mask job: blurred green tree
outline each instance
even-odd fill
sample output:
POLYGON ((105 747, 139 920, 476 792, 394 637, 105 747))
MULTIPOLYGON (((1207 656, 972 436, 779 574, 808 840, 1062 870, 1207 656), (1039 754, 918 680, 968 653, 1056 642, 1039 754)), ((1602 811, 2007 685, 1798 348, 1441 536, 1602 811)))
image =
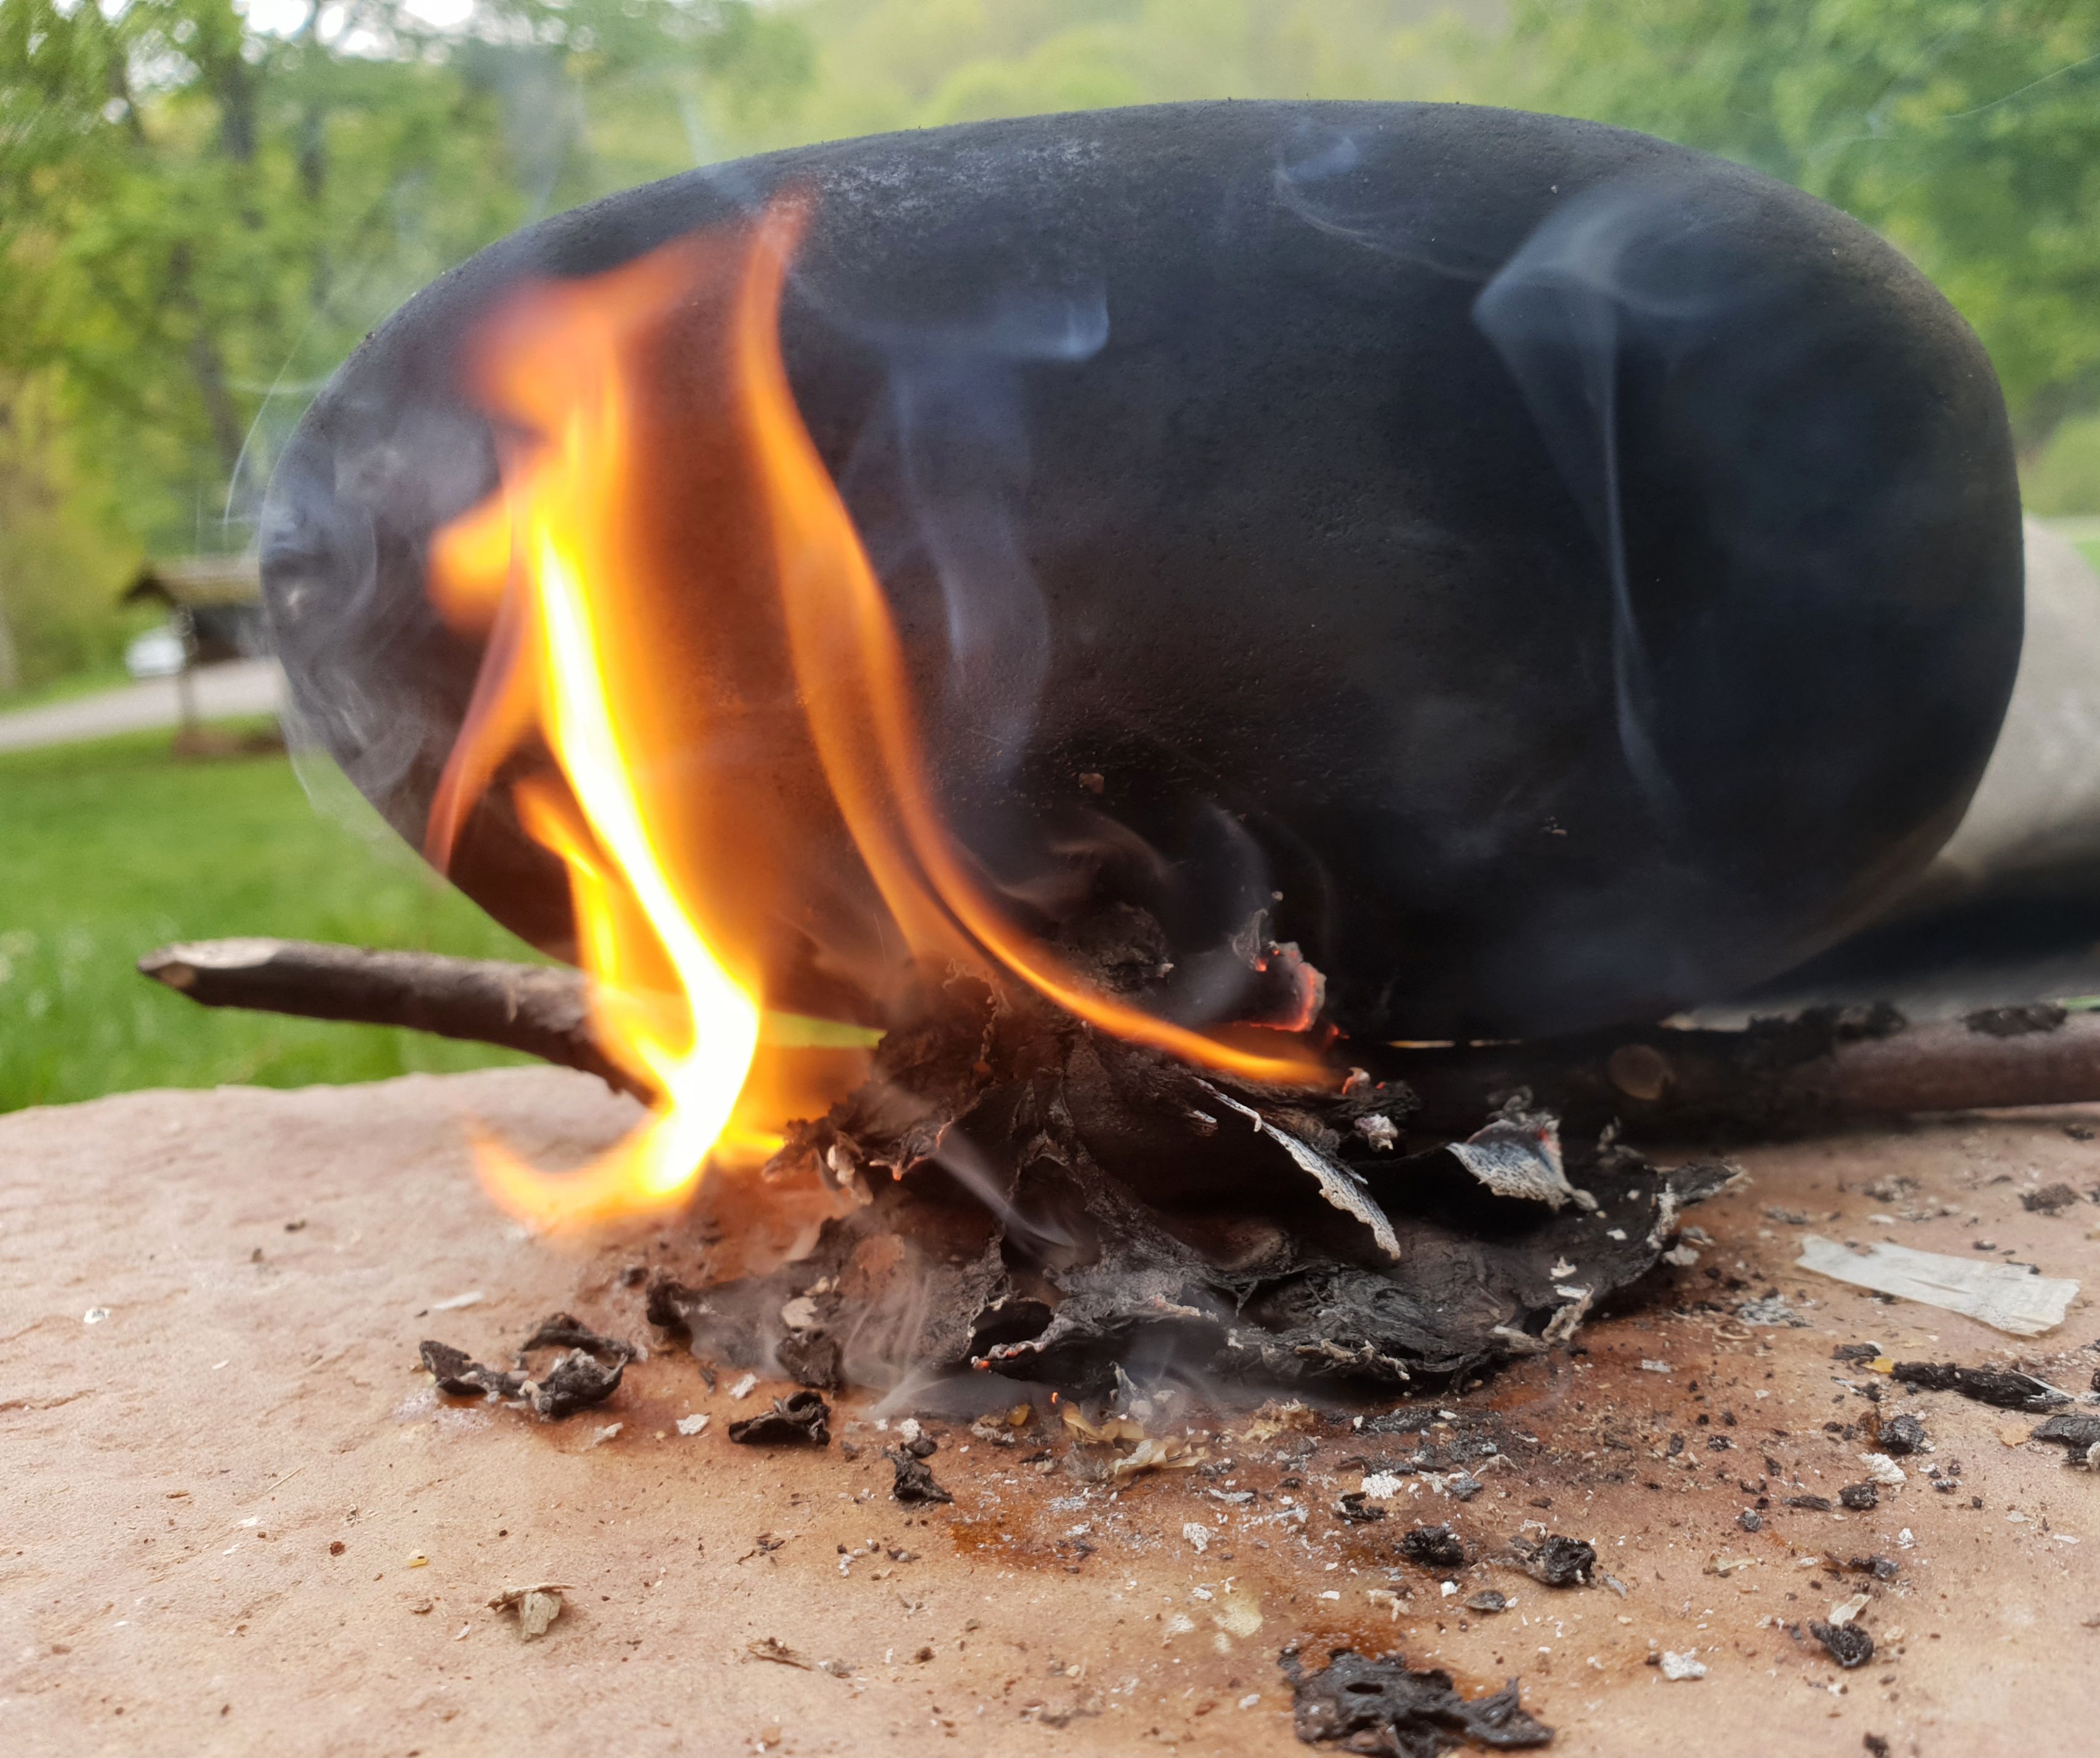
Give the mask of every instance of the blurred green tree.
MULTIPOLYGON (((400 0, 273 0, 274 6, 210 0, 0 0, 0 499, 122 532, 119 549, 239 547, 279 438, 318 381, 387 309, 450 264, 537 213, 690 165, 706 148, 698 117, 710 106, 742 127, 761 121, 808 77, 810 57, 800 26, 742 0, 483 0, 441 29, 400 0)), ((47 572, 67 544, 0 533, 0 615, 15 626, 56 599, 47 572)), ((68 650, 41 623, 0 647, 32 681, 68 650)), ((112 579, 75 591, 107 598, 112 579)))
POLYGON ((1997 364, 2025 454, 2031 459, 2067 416, 2100 403, 2100 0, 1518 0, 1499 84, 1510 100, 1640 129, 1727 155, 1813 192, 1877 227, 1912 254, 1977 328, 1997 364))

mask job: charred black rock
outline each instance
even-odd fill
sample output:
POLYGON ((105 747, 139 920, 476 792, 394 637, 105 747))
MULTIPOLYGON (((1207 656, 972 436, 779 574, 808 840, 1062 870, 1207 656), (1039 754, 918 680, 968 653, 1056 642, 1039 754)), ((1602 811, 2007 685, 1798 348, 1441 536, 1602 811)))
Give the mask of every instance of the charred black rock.
POLYGON ((1968 1368, 1952 1364, 1895 1363, 1890 1376, 1899 1382, 1930 1390, 1956 1392, 1971 1399, 1999 1408, 2040 1413, 2070 1401, 2068 1395, 2031 1376, 2011 1370, 1968 1368))
POLYGON ((1497 1589, 1483 1589, 1468 1597, 1465 1603, 1469 1609, 1487 1615, 1498 1614, 1507 1608, 1509 1602, 1506 1597, 1497 1589))
POLYGON ((953 1502, 953 1495, 938 1483, 923 1458, 903 1449, 885 1449, 885 1455, 894 1466, 893 1500, 904 1504, 948 1504, 953 1502))
POLYGON ((1833 1625, 1820 1620, 1811 1620, 1807 1628, 1842 1668, 1849 1670, 1862 1666, 1872 1659, 1876 1649, 1871 1634, 1855 1623, 1833 1625))
POLYGON ((1449 1571, 1464 1566, 1468 1557, 1463 1541, 1447 1522, 1432 1526, 1418 1526, 1405 1535, 1400 1541, 1401 1551, 1408 1559, 1429 1570, 1449 1571))
POLYGON ((1522 1709, 1518 1681, 1511 1679, 1502 1691, 1469 1701, 1460 1697, 1449 1675, 1440 1670, 1411 1671, 1401 1654, 1369 1659, 1346 1648, 1332 1651, 1327 1668, 1316 1674, 1304 1672, 1297 1648, 1284 1649, 1278 1662, 1294 1689, 1295 1732, 1300 1742, 1400 1758, 1436 1758, 1463 1739, 1496 1750, 1527 1749, 1550 1744, 1554 1731, 1522 1709))
POLYGON ((1370 1500, 1363 1491, 1343 1492, 1339 1497, 1335 1511, 1339 1518, 1351 1522, 1369 1523, 1383 1520, 1388 1517, 1388 1509, 1370 1500))
MULTIPOLYGON (((695 172, 563 214, 481 253, 382 325, 315 403, 275 473, 261 543, 270 621, 303 720, 394 824, 417 844, 482 655, 441 623, 423 591, 431 533, 490 491, 496 447, 461 380, 475 327, 524 279, 603 271, 695 228, 735 228, 783 190, 812 204, 781 322, 793 394, 894 604, 945 813, 987 868, 1029 887, 1060 932, 1118 902, 1144 905, 1167 928, 1162 957, 1128 967, 1158 1005, 1189 1016, 1259 1016, 1274 963, 1230 951, 1253 918, 1324 974, 1331 1016, 1359 1038, 1543 1035, 1662 1014, 1776 973, 1829 943, 1921 867, 1957 821, 1992 745, 2021 642, 2021 531, 2012 446, 1992 367, 1961 319, 1897 251, 1833 208, 1752 171, 1649 138, 1571 120, 1458 105, 1235 102, 1026 117, 803 148, 695 172)), ((496 917, 549 949, 572 948, 566 881, 498 795, 469 824, 452 873, 496 917)), ((694 494, 680 421, 721 424, 721 300, 697 302, 670 346, 651 456, 719 522, 726 498, 694 494)), ((811 752, 792 742, 737 757, 765 767, 798 823, 817 782, 811 752)), ((692 641, 749 581, 709 565, 689 527, 692 641)), ((766 938, 791 952, 807 911, 795 871, 753 903, 766 938)), ((757 671, 739 676, 757 729, 792 694, 757 671)), ((796 850, 809 885, 829 885, 853 863, 832 845, 796 850)), ((815 958, 786 958, 806 1005, 832 1004, 815 958)))
POLYGON ((1914 1415, 1906 1412, 1882 1422, 1878 1439, 1881 1450, 1892 1457, 1907 1456, 1924 1452, 1928 1443, 1928 1438, 1921 1423, 1914 1415))
POLYGON ((1523 1571, 1543 1584, 1555 1587, 1590 1584, 1597 1553, 1589 1543, 1555 1534, 1541 1541, 1523 1539, 1514 1541, 1511 1547, 1523 1571))
POLYGON ((1839 1492, 1839 1501, 1845 1509, 1853 1511, 1869 1511, 1877 1507, 1879 1500, 1878 1485, 1869 1480, 1843 1487, 1839 1492))
POLYGON ((1754 1509, 1746 1509, 1739 1513, 1736 1523, 1745 1532, 1754 1533, 1762 1530, 1764 1524, 1763 1516, 1754 1509))
POLYGON ((774 1399, 772 1410, 730 1425, 727 1434, 731 1443, 750 1445, 828 1445, 829 1439, 828 1419, 831 1412, 823 1399, 814 1391, 804 1390, 783 1399, 774 1399))

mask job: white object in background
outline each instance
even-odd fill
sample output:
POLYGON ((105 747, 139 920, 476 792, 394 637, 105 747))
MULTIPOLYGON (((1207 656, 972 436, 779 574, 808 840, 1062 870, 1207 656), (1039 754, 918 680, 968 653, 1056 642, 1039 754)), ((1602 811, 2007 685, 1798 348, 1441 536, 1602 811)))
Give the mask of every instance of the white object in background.
POLYGON ((1846 1283, 1971 1316, 2003 1332, 2024 1337, 2040 1334, 2060 1324, 2080 1284, 2075 1280, 2043 1277, 2016 1266, 1920 1251, 1881 1241, 1863 1254, 1816 1235, 1806 1236, 1797 1266, 1846 1283))
POLYGON ((124 659, 127 672, 134 679, 143 680, 174 676, 183 669, 188 658, 184 644, 179 632, 165 624, 140 633, 126 645, 124 659))

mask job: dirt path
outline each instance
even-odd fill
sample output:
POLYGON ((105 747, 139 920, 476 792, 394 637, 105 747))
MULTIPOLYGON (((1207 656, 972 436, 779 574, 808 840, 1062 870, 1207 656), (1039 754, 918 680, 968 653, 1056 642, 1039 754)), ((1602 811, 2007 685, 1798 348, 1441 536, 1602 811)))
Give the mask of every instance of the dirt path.
MULTIPOLYGON (((176 680, 164 678, 143 681, 92 694, 0 714, 0 752, 60 745, 177 724, 181 716, 176 680)), ((282 688, 281 672, 273 659, 238 661, 204 668, 192 676, 200 718, 209 720, 271 713, 279 707, 282 688)))

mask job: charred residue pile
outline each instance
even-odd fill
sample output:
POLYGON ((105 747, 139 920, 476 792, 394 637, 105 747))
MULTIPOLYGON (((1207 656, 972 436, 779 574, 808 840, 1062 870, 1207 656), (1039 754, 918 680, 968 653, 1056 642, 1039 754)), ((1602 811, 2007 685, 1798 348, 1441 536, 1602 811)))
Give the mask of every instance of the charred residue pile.
POLYGON ((1557 1121, 1515 1095, 1468 1140, 1410 1136, 1414 1099, 1403 1083, 1358 1073, 1333 1095, 1260 1089, 1133 1046, 1063 1015, 959 978, 919 1021, 885 1039, 870 1081, 821 1119, 798 1126, 777 1165, 851 1189, 859 1205, 826 1223, 811 1253, 766 1275, 697 1289, 664 1278, 651 1289, 651 1318, 690 1330, 696 1350, 825 1387, 892 1380, 902 1368, 996 1370, 1088 1390, 1108 1386, 1119 1361, 1278 1380, 1440 1384, 1566 1339, 1596 1303, 1636 1280, 1673 1246, 1679 1210, 1725 1184, 1730 1169, 1709 1161, 1665 1171, 1623 1147, 1590 1151, 1564 1168, 1557 1121))

